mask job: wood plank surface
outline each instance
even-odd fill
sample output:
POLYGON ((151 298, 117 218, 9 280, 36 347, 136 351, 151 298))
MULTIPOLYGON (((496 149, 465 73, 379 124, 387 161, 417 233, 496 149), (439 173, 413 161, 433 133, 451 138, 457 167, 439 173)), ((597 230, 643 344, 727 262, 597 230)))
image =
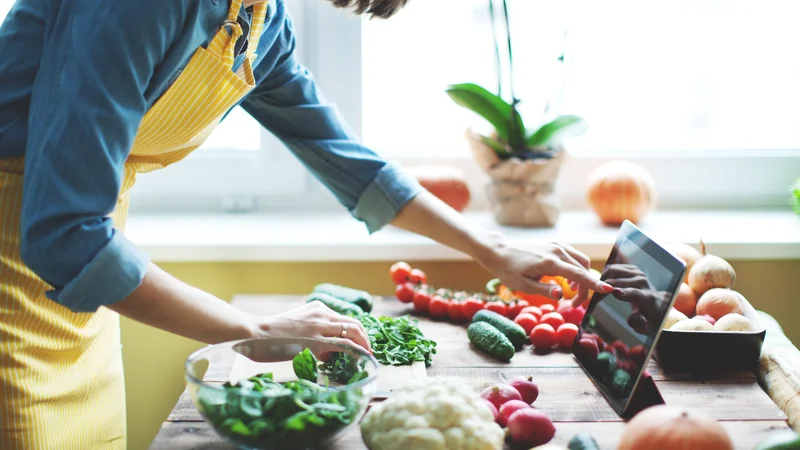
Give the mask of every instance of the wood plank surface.
MULTIPOLYGON (((554 442, 563 443, 578 431, 589 432, 600 444, 602 449, 614 449, 624 424, 570 354, 559 350, 540 355, 527 348, 517 353, 510 363, 502 363, 471 348, 463 326, 419 318, 420 330, 439 344, 432 366, 427 369, 427 376, 455 376, 463 378, 476 389, 521 376, 531 376, 540 386, 540 396, 535 405, 553 418, 557 431, 554 442)), ((662 396, 667 403, 688 406, 705 412, 721 422, 729 432, 738 449, 750 449, 771 430, 787 428, 785 416, 758 384, 754 373, 742 372, 704 375, 700 377, 690 374, 664 373, 655 362, 648 367, 662 396)), ((202 417, 192 402, 187 390, 182 395, 152 445, 150 449, 234 449, 220 438, 202 417)), ((241 296, 234 300, 233 305, 253 314, 271 315, 299 305, 305 300, 300 296, 241 296)), ((391 299, 377 298, 373 314, 396 316, 411 313, 410 305, 391 299)), ((205 379, 225 382, 233 364, 232 357, 229 361, 218 361, 206 372, 205 379)), ((358 428, 354 427, 352 431, 342 438, 332 449, 364 449, 358 428)))

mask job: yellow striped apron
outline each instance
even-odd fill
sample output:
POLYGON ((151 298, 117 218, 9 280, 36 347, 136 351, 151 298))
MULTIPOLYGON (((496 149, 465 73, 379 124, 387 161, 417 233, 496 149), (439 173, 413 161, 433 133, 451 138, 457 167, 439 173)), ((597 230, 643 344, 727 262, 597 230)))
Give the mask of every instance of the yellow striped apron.
MULTIPOLYGON (((94 313, 74 313, 43 296, 50 287, 24 265, 20 257, 20 218, 24 165, 24 158, 0 161, 0 216, 5 219, 0 226, 0 394, 0 450, 124 449, 126 445, 126 415, 119 324, 119 316, 104 307, 94 313)), ((128 207, 128 195, 137 174, 163 168, 182 159, 204 142, 226 112, 255 87, 252 65, 267 10, 266 2, 255 5, 247 53, 240 70, 233 72, 235 42, 243 33, 236 20, 243 0, 232 0, 227 19, 206 48, 198 48, 179 77, 144 116, 124 168, 124 180, 117 205, 111 216, 117 228, 124 231, 128 207)))

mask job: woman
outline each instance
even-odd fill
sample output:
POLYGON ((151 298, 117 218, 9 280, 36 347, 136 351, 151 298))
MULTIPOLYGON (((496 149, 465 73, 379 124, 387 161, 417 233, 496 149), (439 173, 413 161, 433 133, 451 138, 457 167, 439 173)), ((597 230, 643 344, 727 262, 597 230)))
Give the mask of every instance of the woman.
MULTIPOLYGON (((477 228, 422 189, 413 179, 357 143, 331 106, 324 104, 310 74, 295 60, 293 30, 283 0, 194 0, 18 0, 0 29, 0 282, 2 299, 0 306, 0 449, 125 448, 125 413, 118 314, 173 333, 207 343, 254 337, 303 336, 348 337, 354 344, 370 348, 360 324, 318 305, 307 305, 273 317, 253 317, 204 292, 182 283, 158 268, 123 235, 129 192, 137 173, 160 169, 180 160, 199 146, 230 109, 238 104, 286 144, 371 233, 390 223, 468 254, 514 289, 560 297, 559 289, 536 281, 545 274, 562 275, 579 284, 582 297, 590 290, 610 289, 587 274, 588 258, 568 246, 549 244, 531 249, 510 247, 501 235, 477 228)), ((332 0, 337 7, 354 6, 358 13, 389 18, 406 0, 332 0)))

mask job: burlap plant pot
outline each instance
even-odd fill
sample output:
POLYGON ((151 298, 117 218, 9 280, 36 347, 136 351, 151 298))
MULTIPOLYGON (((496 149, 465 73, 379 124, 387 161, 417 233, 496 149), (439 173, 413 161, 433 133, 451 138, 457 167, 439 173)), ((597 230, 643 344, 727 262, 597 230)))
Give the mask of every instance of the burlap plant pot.
POLYGON ((500 225, 522 227, 550 227, 554 226, 560 214, 560 201, 554 189, 564 158, 564 150, 558 151, 553 158, 546 159, 524 160, 513 158, 501 161, 493 150, 482 142, 479 135, 471 130, 467 130, 466 136, 476 161, 489 176, 490 180, 485 188, 489 204, 495 219, 500 225))

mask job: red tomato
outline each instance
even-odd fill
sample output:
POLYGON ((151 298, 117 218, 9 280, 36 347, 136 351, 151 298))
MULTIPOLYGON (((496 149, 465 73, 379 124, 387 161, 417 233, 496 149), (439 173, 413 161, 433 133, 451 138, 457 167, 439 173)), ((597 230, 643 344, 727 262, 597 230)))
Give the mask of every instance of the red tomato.
POLYGON ((413 297, 414 310, 422 314, 428 313, 428 308, 431 297, 427 291, 423 290, 418 290, 413 297))
POLYGON ((469 297, 464 302, 463 307, 465 318, 470 321, 476 313, 485 307, 483 302, 473 297, 469 297))
POLYGON ((571 308, 570 311, 565 314, 561 313, 566 323, 570 323, 579 326, 583 320, 585 313, 585 309, 580 307, 576 308, 571 308))
POLYGON ((556 332, 556 337, 558 346, 564 349, 571 349, 573 343, 578 333, 579 329, 576 325, 569 323, 565 323, 558 328, 556 332))
POLYGON ((553 312, 555 311, 555 307, 553 304, 547 303, 539 306, 540 310, 544 313, 553 312))
POLYGON ((418 269, 412 269, 409 274, 409 279, 412 283, 417 284, 423 284, 427 282, 427 276, 422 270, 418 269))
POLYGON ((405 283, 410 275, 411 269, 410 265, 408 263, 400 261, 393 264, 390 268, 390 275, 393 282, 397 285, 405 283))
POLYGON ((546 349, 552 348, 556 343, 556 331, 550 324, 544 323, 540 323, 534 327, 530 334, 530 339, 532 344, 535 348, 546 349))
POLYGON ((400 301, 404 303, 408 303, 412 302, 415 294, 414 285, 408 282, 406 283, 396 285, 396 296, 400 301))
POLYGON ((448 315, 452 323, 457 323, 462 322, 466 320, 466 317, 464 315, 463 303, 456 301, 450 301, 448 308, 448 315))
POLYGON ((596 359, 599 353, 598 345, 596 340, 589 337, 583 337, 579 340, 579 344, 582 349, 589 357, 592 360, 596 359))
POLYGON ((637 345, 630 348, 629 357, 634 361, 639 363, 643 363, 645 359, 647 351, 643 345, 637 345))
POLYGON ((541 318, 543 314, 542 310, 538 307, 534 306, 530 306, 523 308, 520 312, 520 314, 528 313, 534 316, 537 320, 537 321, 541 318))
POLYGON ((561 314, 555 312, 551 312, 543 315, 539 321, 541 323, 545 323, 549 324, 556 330, 565 323, 564 319, 561 314))
POLYGON ((623 358, 628 356, 629 348, 624 342, 619 340, 615 340, 610 345, 609 343, 608 348, 613 350, 618 358, 623 357, 623 358))
POLYGON ((508 311, 508 305, 501 301, 494 301, 486 303, 484 308, 497 313, 503 316, 506 316, 508 311))
POLYGON ((514 302, 509 308, 508 312, 508 316, 511 320, 517 317, 524 308, 529 306, 529 304, 526 300, 520 299, 514 302))
POLYGON ((448 301, 438 295, 434 295, 430 300, 428 306, 428 310, 431 317, 438 318, 443 318, 447 317, 448 313, 449 305, 448 301))
POLYGON ((538 325, 538 321, 534 315, 526 313, 521 313, 514 318, 514 322, 520 325, 524 329, 526 334, 529 335, 535 326, 538 325))

